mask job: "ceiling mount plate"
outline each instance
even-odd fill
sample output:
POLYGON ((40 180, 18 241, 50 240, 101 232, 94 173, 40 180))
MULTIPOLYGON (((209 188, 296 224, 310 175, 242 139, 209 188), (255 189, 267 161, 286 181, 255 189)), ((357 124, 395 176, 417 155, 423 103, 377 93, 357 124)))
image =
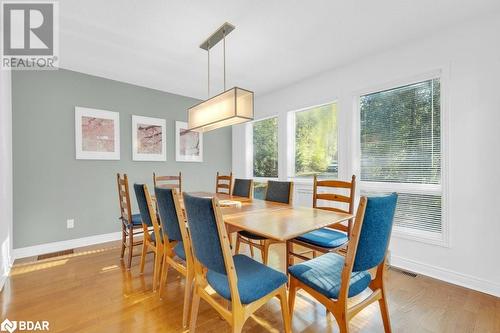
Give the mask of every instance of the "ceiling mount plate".
POLYGON ((201 48, 207 51, 214 46, 219 42, 232 31, 235 29, 235 26, 227 22, 226 22, 219 28, 209 37, 200 45, 200 49, 201 48))

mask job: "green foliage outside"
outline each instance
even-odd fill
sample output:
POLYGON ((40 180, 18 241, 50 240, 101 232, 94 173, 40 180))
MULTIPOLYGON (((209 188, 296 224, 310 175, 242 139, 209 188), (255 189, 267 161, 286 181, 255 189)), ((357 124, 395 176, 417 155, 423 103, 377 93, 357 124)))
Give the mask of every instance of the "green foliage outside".
POLYGON ((253 171, 255 177, 278 177, 278 121, 277 117, 271 118, 256 122, 253 125, 253 171))
POLYGON ((337 150, 337 140, 338 136, 337 127, 337 116, 336 103, 327 105, 295 113, 295 175, 298 177, 309 177, 314 175, 318 175, 336 178, 338 173, 337 150))
POLYGON ((441 159, 440 124, 440 83, 439 78, 415 84, 363 96, 360 100, 361 122, 361 180, 371 181, 405 183, 440 184, 441 159))

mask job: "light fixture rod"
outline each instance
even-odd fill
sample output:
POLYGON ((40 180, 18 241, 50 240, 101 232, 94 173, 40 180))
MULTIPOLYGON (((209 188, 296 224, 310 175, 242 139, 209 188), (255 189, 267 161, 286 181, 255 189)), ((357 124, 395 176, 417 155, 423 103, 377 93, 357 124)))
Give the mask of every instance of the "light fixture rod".
POLYGON ((210 51, 211 50, 207 49, 207 54, 208 58, 207 65, 208 63, 208 68, 207 72, 208 74, 207 78, 208 84, 207 83, 208 89, 207 87, 208 92, 207 93, 209 99, 210 97, 210 51))
POLYGON ((223 33, 223 60, 224 66, 223 64, 224 78, 224 91, 226 91, 226 40, 225 35, 226 37, 225 30, 224 28, 223 33))

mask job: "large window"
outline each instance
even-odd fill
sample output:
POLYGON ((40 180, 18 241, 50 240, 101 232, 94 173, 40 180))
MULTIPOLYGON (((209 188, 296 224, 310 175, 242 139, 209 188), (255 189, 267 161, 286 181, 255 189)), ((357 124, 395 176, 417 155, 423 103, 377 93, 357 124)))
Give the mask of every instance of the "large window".
POLYGON ((329 104, 291 113, 294 118, 295 130, 294 168, 296 177, 311 177, 316 174, 321 177, 338 178, 337 127, 337 114, 336 103, 329 104))
POLYGON ((278 118, 276 117, 260 120, 253 123, 253 177, 266 177, 273 178, 278 177, 278 118))
POLYGON ((371 192, 376 191, 382 192, 395 191, 399 193, 398 204, 394 224, 406 231, 424 233, 428 236, 440 237, 442 232, 441 141, 441 122, 440 79, 433 79, 422 82, 361 96, 360 101, 360 114, 361 174, 362 190, 371 192))

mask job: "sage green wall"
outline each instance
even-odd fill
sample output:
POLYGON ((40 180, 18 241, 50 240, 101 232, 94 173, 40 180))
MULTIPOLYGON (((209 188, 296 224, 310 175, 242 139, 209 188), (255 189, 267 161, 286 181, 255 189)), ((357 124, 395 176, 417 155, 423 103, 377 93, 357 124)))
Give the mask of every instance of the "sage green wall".
MULTIPOLYGON (((14 248, 23 247, 119 231, 120 225, 117 219, 119 213, 116 183, 116 172, 128 172, 130 183, 143 182, 151 185, 153 171, 163 174, 175 174, 181 171, 183 175, 183 189, 188 190, 214 190, 216 171, 229 172, 231 168, 231 128, 225 128, 204 134, 204 163, 175 162, 175 120, 186 121, 186 109, 199 101, 191 98, 61 69, 56 71, 13 71, 12 76, 14 210, 13 234, 14 248), (75 160, 75 154, 74 106, 81 106, 120 112, 121 161, 75 160), (131 140, 131 114, 167 119, 167 162, 150 162, 132 161, 131 140), (75 218, 75 226, 72 230, 65 227, 68 218, 75 218)), ((135 206, 135 196, 131 195, 135 206)))

